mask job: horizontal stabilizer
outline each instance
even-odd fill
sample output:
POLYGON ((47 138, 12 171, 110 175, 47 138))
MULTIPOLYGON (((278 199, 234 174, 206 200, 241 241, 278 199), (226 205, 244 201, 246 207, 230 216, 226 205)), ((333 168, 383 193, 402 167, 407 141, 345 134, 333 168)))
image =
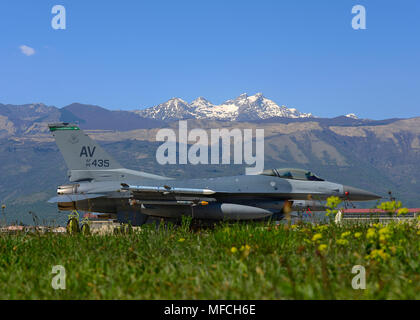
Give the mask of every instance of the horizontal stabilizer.
POLYGON ((48 200, 48 203, 69 202, 79 201, 83 200, 102 197, 106 196, 103 194, 69 194, 67 195, 62 195, 54 197, 48 200))

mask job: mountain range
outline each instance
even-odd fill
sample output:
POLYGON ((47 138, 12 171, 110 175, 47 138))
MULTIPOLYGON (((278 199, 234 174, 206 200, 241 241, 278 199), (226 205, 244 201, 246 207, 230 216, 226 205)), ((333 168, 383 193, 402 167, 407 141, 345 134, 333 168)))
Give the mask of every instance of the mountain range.
MULTIPOLYGON (((48 106, 42 103, 37 103, 20 105, 0 104, 0 137, 21 136, 47 132, 47 123, 63 121, 78 123, 83 129, 98 130, 107 130, 124 131, 163 127, 173 121, 184 119, 248 122, 269 121, 275 120, 279 122, 290 121, 308 121, 316 117, 310 113, 303 113, 294 108, 288 108, 283 105, 279 105, 259 93, 249 96, 245 93, 234 99, 228 100, 219 105, 215 105, 204 98, 200 97, 189 103, 179 98, 173 98, 163 103, 146 109, 129 111, 121 110, 109 110, 100 106, 77 103, 73 103, 62 108, 58 108, 54 106, 48 106)), ((365 119, 358 119, 355 114, 351 113, 345 116, 336 117, 342 122, 350 124, 360 123, 367 124, 373 121, 365 119)))
MULTIPOLYGON (((122 110, 109 110, 100 106, 77 103, 73 103, 62 108, 58 108, 54 106, 48 106, 42 103, 37 103, 20 105, 0 104, 0 137, 6 137, 12 135, 24 136, 30 134, 47 133, 47 123, 62 121, 78 123, 83 128, 93 130, 109 130, 124 131, 163 127, 169 122, 184 119, 231 121, 245 122, 250 121, 269 121, 275 119, 279 121, 288 121, 293 119, 299 121, 307 121, 316 117, 309 113, 303 113, 294 108, 288 108, 283 105, 279 105, 259 93, 249 96, 245 93, 234 99, 228 100, 219 105, 215 105, 204 98, 200 97, 189 103, 179 98, 173 98, 163 103, 146 109, 126 111, 122 110)), ((354 125, 354 120, 360 120, 352 113, 345 116, 341 116, 342 120, 354 125)), ((370 120, 362 119, 363 124, 370 120)))
POLYGON ((133 111, 142 117, 163 120, 200 119, 217 120, 240 121, 246 121, 262 119, 267 119, 276 117, 293 118, 310 118, 314 116, 310 113, 302 113, 294 108, 288 108, 283 105, 280 106, 273 101, 264 97, 262 93, 258 93, 249 97, 245 92, 235 99, 228 100, 219 105, 215 105, 204 98, 200 97, 189 103, 179 98, 173 98, 166 102, 144 110, 133 111))

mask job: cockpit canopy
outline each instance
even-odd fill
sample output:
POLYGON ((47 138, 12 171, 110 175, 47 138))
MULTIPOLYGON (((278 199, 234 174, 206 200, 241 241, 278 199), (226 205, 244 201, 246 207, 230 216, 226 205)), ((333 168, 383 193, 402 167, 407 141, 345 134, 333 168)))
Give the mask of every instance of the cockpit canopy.
POLYGON ((281 178, 298 180, 315 181, 323 181, 325 180, 320 178, 310 171, 300 169, 280 168, 278 169, 269 169, 265 170, 260 174, 263 175, 272 176, 276 176, 281 178))

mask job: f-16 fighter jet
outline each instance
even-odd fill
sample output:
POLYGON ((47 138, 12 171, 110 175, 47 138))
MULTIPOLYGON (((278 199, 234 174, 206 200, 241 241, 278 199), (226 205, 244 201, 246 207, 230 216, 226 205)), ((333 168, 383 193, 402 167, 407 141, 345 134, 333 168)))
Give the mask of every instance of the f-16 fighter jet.
POLYGON ((151 217, 178 221, 183 216, 190 216, 194 221, 213 222, 219 220, 262 220, 270 218, 278 220, 283 218, 293 205, 304 206, 312 201, 322 201, 331 196, 335 196, 352 201, 374 200, 381 197, 374 193, 321 179, 310 171, 298 169, 272 169, 266 170, 257 175, 244 175, 209 178, 181 179, 173 179, 140 171, 136 171, 125 168, 106 152, 76 125, 67 123, 58 123, 48 125, 69 169, 68 176, 71 184, 58 186, 57 196, 48 201, 58 204, 59 210, 66 211, 78 210, 110 215, 122 223, 131 223, 131 225, 142 225, 151 217))

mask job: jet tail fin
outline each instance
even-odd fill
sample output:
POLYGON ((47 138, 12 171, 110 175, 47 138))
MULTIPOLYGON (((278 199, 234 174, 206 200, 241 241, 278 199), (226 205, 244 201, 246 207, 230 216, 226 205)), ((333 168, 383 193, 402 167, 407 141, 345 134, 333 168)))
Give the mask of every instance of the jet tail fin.
POLYGON ((63 156, 69 170, 84 170, 107 169, 117 169, 123 167, 105 151, 76 125, 67 123, 57 123, 55 124, 49 124, 49 128, 53 135, 59 149, 63 156))
POLYGON ((121 164, 105 151, 102 148, 98 143, 94 141, 75 124, 65 123, 55 123, 48 125, 55 139, 57 145, 64 158, 66 164, 69 170, 69 177, 70 181, 95 180, 95 181, 116 180, 124 180, 130 177, 154 179, 168 179, 165 177, 159 176, 139 171, 136 171, 123 168, 121 164))

